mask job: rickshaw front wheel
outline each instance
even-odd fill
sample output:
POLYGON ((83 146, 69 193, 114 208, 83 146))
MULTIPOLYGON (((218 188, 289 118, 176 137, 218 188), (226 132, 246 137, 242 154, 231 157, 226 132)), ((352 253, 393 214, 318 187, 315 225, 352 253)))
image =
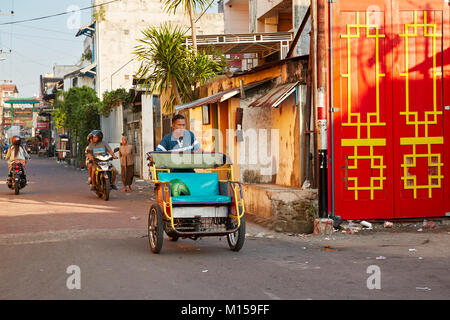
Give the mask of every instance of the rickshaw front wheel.
POLYGON ((241 250, 243 246, 245 239, 246 228, 245 221, 244 217, 240 219, 240 225, 239 229, 235 232, 227 235, 227 238, 228 244, 231 250, 236 252, 241 250))
POLYGON ((155 204, 151 207, 148 219, 148 237, 150 248, 153 253, 158 253, 161 251, 163 243, 163 224, 162 211, 159 205, 155 204))

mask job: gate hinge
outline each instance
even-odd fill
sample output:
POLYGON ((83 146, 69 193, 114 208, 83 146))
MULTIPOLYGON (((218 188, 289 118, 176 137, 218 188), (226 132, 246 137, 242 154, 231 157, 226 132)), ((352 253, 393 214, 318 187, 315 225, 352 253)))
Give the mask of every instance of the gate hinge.
POLYGON ((338 108, 331 107, 329 110, 329 112, 334 113, 335 112, 339 112, 340 109, 338 108))

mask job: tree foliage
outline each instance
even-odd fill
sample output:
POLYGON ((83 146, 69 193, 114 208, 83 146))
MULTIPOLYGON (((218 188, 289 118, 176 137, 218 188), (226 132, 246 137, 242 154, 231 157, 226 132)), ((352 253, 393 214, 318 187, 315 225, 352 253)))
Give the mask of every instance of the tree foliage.
POLYGON ((78 147, 78 159, 81 160, 84 158, 84 150, 87 145, 86 137, 92 130, 100 128, 99 110, 102 110, 102 104, 97 95, 95 89, 84 86, 82 87, 75 87, 65 92, 59 92, 56 97, 54 106, 55 106, 54 120, 57 128, 63 127, 67 129, 72 140, 78 147))
POLYGON ((187 13, 189 17, 191 25, 192 43, 194 51, 197 51, 197 39, 194 18, 197 8, 204 10, 210 0, 161 0, 161 1, 166 12, 175 14, 178 8, 183 7, 185 14, 187 13))
POLYGON ((123 88, 119 88, 119 89, 111 91, 107 91, 103 94, 103 98, 99 112, 100 115, 107 117, 109 116, 113 108, 121 105, 124 107, 130 105, 132 99, 131 95, 127 90, 123 88))
POLYGON ((163 92, 169 95, 169 99, 164 103, 164 109, 169 112, 172 112, 174 105, 184 103, 195 99, 196 88, 223 71, 225 65, 223 59, 210 55, 203 51, 192 51, 185 47, 185 37, 183 32, 179 26, 174 27, 167 23, 157 27, 148 27, 143 32, 143 38, 137 40, 142 43, 135 48, 134 54, 140 63, 140 67, 137 73, 138 81, 141 87, 145 88, 147 92, 163 92))

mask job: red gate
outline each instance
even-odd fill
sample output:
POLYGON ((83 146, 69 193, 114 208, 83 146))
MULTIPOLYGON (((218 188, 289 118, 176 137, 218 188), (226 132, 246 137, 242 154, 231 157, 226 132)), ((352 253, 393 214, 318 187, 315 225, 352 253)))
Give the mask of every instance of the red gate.
POLYGON ((334 125, 335 214, 347 219, 377 219, 415 217, 442 216, 450 214, 450 27, 449 19, 450 7, 446 1, 357 0, 351 1, 340 0, 332 4, 333 75, 334 125))

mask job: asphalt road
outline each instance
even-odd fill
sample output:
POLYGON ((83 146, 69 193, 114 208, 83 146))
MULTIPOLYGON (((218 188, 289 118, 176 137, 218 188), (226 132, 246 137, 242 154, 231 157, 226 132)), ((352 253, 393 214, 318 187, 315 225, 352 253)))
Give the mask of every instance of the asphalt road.
MULTIPOLYGON (((34 158, 27 169, 31 183, 16 197, 2 182, 0 189, 0 299, 233 299, 450 299, 450 229, 444 226, 419 233, 415 230, 399 232, 370 232, 351 235, 337 233, 330 237, 292 236, 271 232, 248 222, 248 236, 243 249, 238 253, 230 251, 225 238, 207 238, 195 241, 185 239, 170 243, 166 238, 161 255, 150 253, 146 233, 146 218, 153 195, 151 186, 144 182, 138 182, 132 194, 115 191, 108 202, 97 198, 86 186, 87 173, 57 163, 53 160, 34 158), (68 289, 66 280, 73 275, 67 273, 67 268, 74 265, 79 267, 81 289, 68 289), (377 266, 380 271, 380 289, 368 289, 367 280, 372 274, 367 273, 369 266, 377 266)), ((0 170, 6 178, 6 164, 2 160, 0 170)))

